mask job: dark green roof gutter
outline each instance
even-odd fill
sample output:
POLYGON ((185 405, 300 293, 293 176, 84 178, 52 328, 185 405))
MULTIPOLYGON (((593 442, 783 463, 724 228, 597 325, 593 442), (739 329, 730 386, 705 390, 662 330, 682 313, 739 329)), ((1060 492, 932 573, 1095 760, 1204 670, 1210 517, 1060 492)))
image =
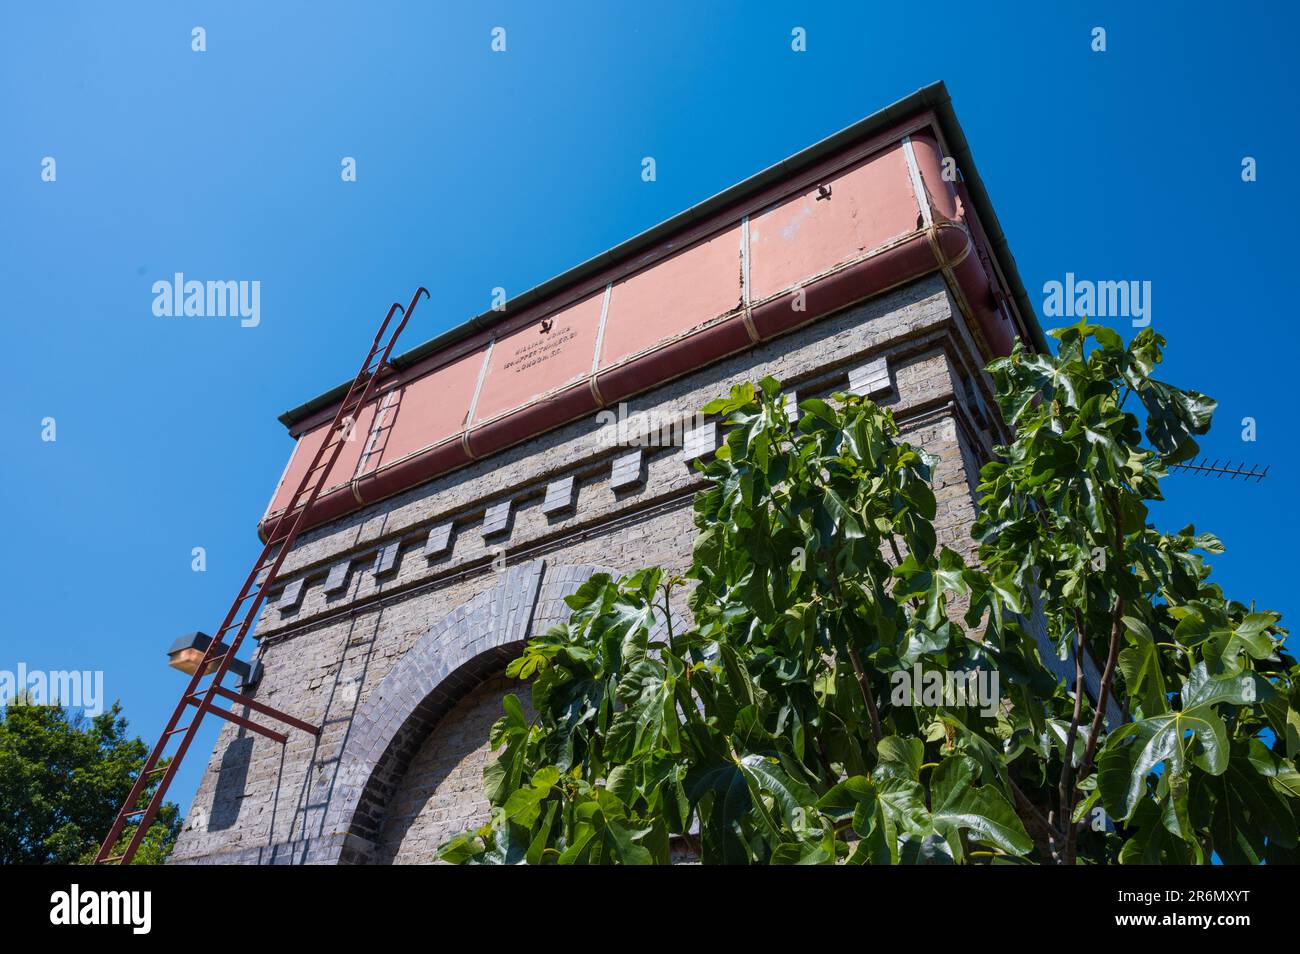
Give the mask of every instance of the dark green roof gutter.
MULTIPOLYGON (((392 359, 391 364, 400 371, 440 350, 491 327, 526 308, 654 246, 694 224, 769 187, 773 183, 795 175, 855 141, 865 139, 927 109, 935 112, 949 149, 959 168, 993 252, 1006 278, 1019 311, 1038 349, 1048 351, 1047 342, 1023 287, 1013 256, 976 168, 967 141, 956 118, 945 84, 941 81, 922 88, 912 94, 698 204, 559 275, 510 299, 505 310, 485 312, 392 359)), ((279 419, 287 428, 344 398, 349 381, 281 415, 279 419)))

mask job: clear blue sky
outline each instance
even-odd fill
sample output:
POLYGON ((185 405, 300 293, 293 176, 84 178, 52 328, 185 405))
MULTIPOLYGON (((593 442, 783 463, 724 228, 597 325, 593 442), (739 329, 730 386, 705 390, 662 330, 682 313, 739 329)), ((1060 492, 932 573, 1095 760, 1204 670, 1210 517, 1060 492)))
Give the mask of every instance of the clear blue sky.
MULTIPOLYGON (((1216 575, 1232 595, 1292 614, 1297 602, 1278 545, 1297 538, 1293 218, 1297 16, 1203 4, 842 4, 657 2, 648 4, 369 4, 244 3, 6 4, 0 15, 0 282, 7 384, 0 409, 6 505, 0 669, 103 669, 108 698, 122 698, 133 729, 153 740, 184 682, 165 666, 163 650, 181 632, 215 628, 259 547, 253 530, 292 446, 275 415, 350 376, 386 306, 422 283, 433 292, 408 333, 411 346, 487 308, 494 285, 517 294, 937 79, 945 80, 1034 304, 1046 281, 1065 277, 1151 280, 1153 326, 1171 339, 1165 378, 1219 398, 1217 425, 1203 446, 1211 455, 1273 465, 1262 486, 1175 475, 1157 517, 1171 530, 1191 520, 1225 539, 1216 575), (180 270, 193 278, 261 281, 261 325, 153 316, 151 284, 180 270), (1258 182, 1241 182, 1242 156, 1258 159, 1258 182), (356 157, 358 182, 341 182, 341 157, 356 157), (193 546, 207 548, 208 572, 191 572, 193 546), (1257 418, 1258 441, 1242 443, 1240 420, 1257 418), (1107 52, 1090 51, 1092 27, 1107 29, 1107 52), (641 158, 656 157, 658 181, 641 181, 641 158), (790 51, 793 27, 807 29, 807 53, 790 51), (506 28, 507 53, 492 53, 490 30, 506 28), (192 27, 207 29, 207 53, 191 51, 192 27), (57 442, 41 442, 41 420, 57 419, 57 442), (57 181, 40 180, 44 156, 56 158, 57 181)), ((209 727, 171 792, 187 807, 215 736, 209 727)))

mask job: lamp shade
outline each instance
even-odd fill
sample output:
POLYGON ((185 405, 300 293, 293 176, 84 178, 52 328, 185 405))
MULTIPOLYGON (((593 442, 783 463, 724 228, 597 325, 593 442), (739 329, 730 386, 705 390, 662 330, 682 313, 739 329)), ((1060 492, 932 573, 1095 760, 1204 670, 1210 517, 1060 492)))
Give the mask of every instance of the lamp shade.
MULTIPOLYGON (((192 676, 202 663, 204 656, 212 642, 212 637, 207 634, 197 631, 178 638, 167 651, 170 666, 192 676)), ((259 680, 262 668, 260 663, 251 664, 242 660, 235 659, 230 662, 229 671, 238 676, 240 688, 252 687, 259 680)), ((225 644, 219 643, 213 652, 202 674, 206 676, 214 672, 220 664, 220 660, 226 649, 225 644)))

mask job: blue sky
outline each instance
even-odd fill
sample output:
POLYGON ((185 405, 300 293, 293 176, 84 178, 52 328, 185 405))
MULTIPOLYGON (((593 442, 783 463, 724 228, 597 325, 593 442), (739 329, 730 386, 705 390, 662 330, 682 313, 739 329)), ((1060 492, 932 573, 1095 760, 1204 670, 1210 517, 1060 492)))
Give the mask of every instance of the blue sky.
MULTIPOLYGON (((1295 601, 1276 541, 1296 538, 1292 249, 1282 228, 1295 193, 1286 163, 1296 157, 1294 14, 1196 4, 905 4, 685 3, 625 4, 237 3, 7 4, 0 14, 0 281, 7 398, 0 405, 6 498, 0 669, 103 669, 106 697, 122 699, 133 729, 152 740, 184 685, 162 654, 178 633, 215 628, 260 547, 253 531, 292 446, 275 416, 351 375, 387 305, 423 283, 432 291, 403 340, 411 346, 484 310, 496 285, 515 295, 939 78, 945 80, 1033 302, 1040 305, 1045 281, 1079 278, 1151 281, 1153 326, 1171 339, 1165 378, 1220 399, 1208 454, 1273 467, 1262 485, 1174 475, 1156 517, 1170 530, 1192 521, 1226 541, 1215 575, 1231 595, 1291 614, 1295 601), (180 271, 194 278, 259 280, 261 323, 154 317, 152 283, 180 271), (1242 157, 1256 157, 1259 181, 1241 182, 1242 157), (641 181, 641 157, 656 157, 657 182, 641 181), (357 159, 357 182, 340 180, 342 157, 357 159), (206 548, 207 572, 191 572, 191 549, 206 548), (1107 52, 1090 51, 1094 26, 1107 29, 1107 52), (505 27, 507 52, 491 52, 491 29, 505 27), (207 52, 191 51, 192 27, 206 28, 207 52), (790 50, 792 28, 807 30, 807 52, 790 50), (1243 443, 1240 421, 1256 418, 1257 441, 1243 443), (57 442, 41 441, 43 418, 56 418, 57 442), (56 181, 41 181, 45 156, 56 159, 56 181)), ((208 726, 170 793, 187 807, 216 733, 208 726)))

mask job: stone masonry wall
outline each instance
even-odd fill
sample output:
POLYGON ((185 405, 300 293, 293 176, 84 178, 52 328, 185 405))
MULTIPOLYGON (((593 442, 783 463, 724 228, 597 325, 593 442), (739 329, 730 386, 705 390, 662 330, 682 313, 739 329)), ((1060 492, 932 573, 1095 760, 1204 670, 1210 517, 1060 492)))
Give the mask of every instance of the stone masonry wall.
MULTIPOLYGON (((634 448, 605 446, 595 420, 578 421, 303 535, 282 567, 283 596, 273 594, 256 630, 265 674, 255 697, 323 728, 319 739, 291 729, 287 746, 224 725, 173 857, 174 862, 428 862, 442 839, 482 820, 485 807, 479 785, 487 730, 500 712, 501 672, 527 636, 565 618, 562 597, 598 568, 621 573, 649 565, 686 570, 695 533, 690 500, 702 484, 689 459, 716 447, 721 431, 707 425, 687 438, 687 446, 634 448)), ((969 553, 975 471, 996 439, 983 408, 991 403, 977 350, 943 281, 934 275, 696 372, 628 402, 629 413, 690 414, 737 383, 771 374, 801 398, 859 385, 895 413, 906 438, 941 457, 935 477, 940 542, 969 553)))

